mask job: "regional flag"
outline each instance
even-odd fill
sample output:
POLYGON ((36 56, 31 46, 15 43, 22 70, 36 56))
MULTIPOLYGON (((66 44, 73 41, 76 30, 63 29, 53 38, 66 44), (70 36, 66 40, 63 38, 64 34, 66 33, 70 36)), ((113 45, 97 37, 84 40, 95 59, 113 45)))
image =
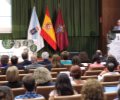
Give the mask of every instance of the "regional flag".
POLYGON ((41 32, 41 29, 40 24, 36 13, 36 9, 37 8, 33 7, 32 13, 29 26, 28 30, 27 39, 29 40, 33 40, 35 44, 37 47, 37 51, 38 51, 44 47, 44 42, 42 37, 39 33, 41 32))
POLYGON ((46 7, 46 11, 45 16, 42 27, 41 34, 41 35, 50 46, 55 50, 57 49, 56 40, 55 33, 52 23, 49 12, 48 7, 46 7))
POLYGON ((57 45, 60 50, 61 51, 66 48, 68 47, 68 34, 65 28, 64 20, 63 19, 61 10, 59 9, 56 21, 55 25, 55 29, 57 41, 57 45))

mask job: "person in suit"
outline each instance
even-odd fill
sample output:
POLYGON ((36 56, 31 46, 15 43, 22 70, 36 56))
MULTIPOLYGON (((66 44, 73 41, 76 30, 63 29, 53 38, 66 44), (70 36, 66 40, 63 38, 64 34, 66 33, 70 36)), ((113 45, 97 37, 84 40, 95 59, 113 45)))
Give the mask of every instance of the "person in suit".
POLYGON ((7 69, 8 66, 9 68, 9 63, 8 65, 9 60, 9 56, 7 55, 2 55, 0 61, 1 62, 0 67, 4 67, 3 68, 7 69))
POLYGON ((52 65, 51 61, 49 59, 49 53, 45 51, 46 52, 42 52, 41 56, 43 60, 37 63, 40 64, 45 65, 47 69, 51 71, 52 65))
POLYGON ((16 56, 12 56, 11 59, 11 65, 9 66, 15 66, 19 69, 20 66, 18 62, 18 57, 16 56))
POLYGON ((26 66, 32 64, 31 61, 28 60, 28 52, 23 52, 22 55, 23 62, 19 63, 20 67, 19 65, 19 69, 23 69, 25 65, 26 66))
POLYGON ((26 69, 31 69, 34 68, 32 69, 40 67, 45 67, 45 65, 39 64, 38 64, 37 60, 37 56, 36 55, 32 55, 31 58, 31 63, 33 63, 27 66, 26 65, 26 69))

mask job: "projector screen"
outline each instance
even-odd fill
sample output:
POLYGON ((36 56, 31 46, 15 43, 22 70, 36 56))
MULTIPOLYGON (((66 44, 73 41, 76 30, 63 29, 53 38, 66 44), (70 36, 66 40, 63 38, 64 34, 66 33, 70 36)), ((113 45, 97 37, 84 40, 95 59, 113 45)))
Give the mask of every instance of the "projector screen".
POLYGON ((12 31, 12 17, 11 4, 11 0, 0 0, 0 33, 11 33, 12 31))

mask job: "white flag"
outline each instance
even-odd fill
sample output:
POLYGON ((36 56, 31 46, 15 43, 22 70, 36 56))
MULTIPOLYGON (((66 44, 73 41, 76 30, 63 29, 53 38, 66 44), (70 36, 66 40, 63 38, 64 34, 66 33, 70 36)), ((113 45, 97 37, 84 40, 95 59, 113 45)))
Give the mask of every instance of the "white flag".
POLYGON ((44 47, 44 42, 42 36, 40 35, 41 29, 40 24, 36 13, 36 9, 34 6, 33 9, 31 17, 29 26, 28 30, 28 34, 27 39, 29 40, 33 40, 35 44, 37 47, 37 51, 38 51, 44 47))

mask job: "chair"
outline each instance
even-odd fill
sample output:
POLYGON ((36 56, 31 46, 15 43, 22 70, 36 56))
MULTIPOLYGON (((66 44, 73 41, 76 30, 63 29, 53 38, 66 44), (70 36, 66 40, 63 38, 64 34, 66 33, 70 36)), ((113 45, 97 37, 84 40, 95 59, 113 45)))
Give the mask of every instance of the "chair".
POLYGON ((113 92, 111 93, 104 93, 105 99, 106 100, 114 100, 117 96, 117 92, 113 92))
POLYGON ((69 71, 70 69, 72 65, 73 64, 70 64, 66 65, 68 64, 64 65, 64 68, 67 68, 69 71))
POLYGON ((76 93, 80 93, 83 86, 83 84, 78 84, 80 85, 73 85, 73 88, 78 92, 76 93))
POLYGON ((0 86, 3 85, 9 81, 0 81, 0 86))
POLYGON ((52 67, 51 72, 57 72, 58 73, 62 71, 68 71, 68 69, 66 68, 53 68, 52 67))
POLYGON ((106 75, 108 76, 104 76, 103 81, 104 82, 110 82, 119 81, 120 77, 120 75, 106 75))
POLYGON ((0 81, 6 81, 6 75, 0 75, 0 81))
POLYGON ((81 100, 81 94, 77 94, 79 95, 75 95, 65 96, 60 96, 54 97, 54 100, 81 100))
POLYGON ((24 100, 47 100, 44 98, 32 98, 30 99, 21 99, 24 100))
POLYGON ((105 67, 91 67, 90 70, 104 70, 105 67))
POLYGON ((56 78, 58 73, 56 72, 51 72, 51 74, 52 78, 56 78))
POLYGON ((37 89, 37 93, 43 95, 44 96, 46 100, 48 100, 49 96, 49 93, 56 88, 53 86, 38 86, 37 89))
POLYGON ((91 71, 86 71, 84 75, 85 76, 86 76, 99 75, 101 72, 101 70, 89 70, 91 71))
POLYGON ((119 83, 119 81, 114 81, 116 82, 102 82, 100 83, 104 86, 117 86, 119 83))
POLYGON ((96 75, 92 75, 94 76, 81 76, 81 79, 83 80, 92 79, 90 78, 94 79, 98 79, 98 76, 96 75))
POLYGON ((19 74, 26 74, 30 72, 27 70, 19 70, 19 74))
POLYGON ((17 96, 25 93, 25 89, 23 88, 12 88, 12 89, 14 96, 17 96))

